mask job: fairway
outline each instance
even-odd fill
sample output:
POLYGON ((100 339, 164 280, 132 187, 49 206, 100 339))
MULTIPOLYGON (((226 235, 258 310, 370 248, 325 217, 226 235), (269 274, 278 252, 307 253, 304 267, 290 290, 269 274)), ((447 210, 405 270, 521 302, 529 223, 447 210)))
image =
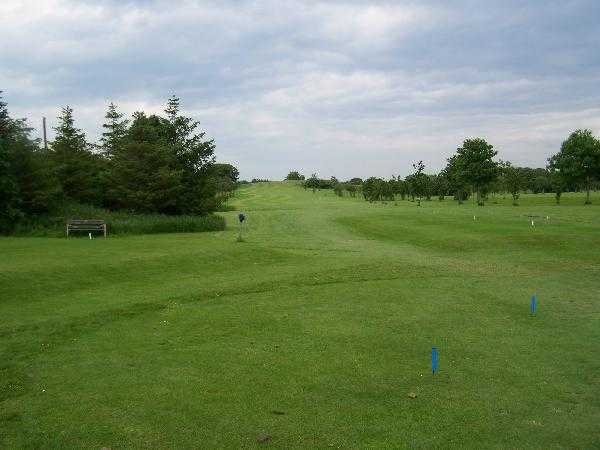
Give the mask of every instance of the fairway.
POLYGON ((552 194, 522 194, 519 207, 499 195, 482 207, 451 201, 424 201, 422 208, 409 201, 369 203, 357 198, 337 198, 331 190, 312 192, 292 183, 258 183, 239 189, 231 202, 236 211, 226 212, 228 230, 221 232, 132 236, 104 240, 0 237, 0 448, 175 448, 466 448, 587 449, 600 447, 600 196, 596 193, 591 206, 583 206, 583 194, 566 193, 557 207, 552 194), (238 211, 247 214, 243 242, 236 242, 238 211), (439 350, 438 373, 431 374, 431 347, 439 350), (530 298, 537 294, 537 314, 530 314, 530 298))

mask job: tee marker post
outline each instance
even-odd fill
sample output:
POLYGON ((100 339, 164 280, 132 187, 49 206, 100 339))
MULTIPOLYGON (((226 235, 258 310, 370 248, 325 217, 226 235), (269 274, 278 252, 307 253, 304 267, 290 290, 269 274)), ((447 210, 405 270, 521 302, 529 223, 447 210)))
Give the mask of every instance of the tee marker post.
POLYGON ((237 241, 240 242, 244 241, 243 240, 242 235, 243 223, 245 220, 245 215, 242 211, 238 216, 239 224, 239 232, 237 241))
POLYGON ((530 311, 532 315, 535 315, 536 311, 537 303, 537 299, 535 294, 531 297, 530 310, 530 311))
POLYGON ((438 361, 438 354, 437 349, 436 347, 432 347, 431 354, 431 359, 432 375, 435 375, 437 371, 438 361))

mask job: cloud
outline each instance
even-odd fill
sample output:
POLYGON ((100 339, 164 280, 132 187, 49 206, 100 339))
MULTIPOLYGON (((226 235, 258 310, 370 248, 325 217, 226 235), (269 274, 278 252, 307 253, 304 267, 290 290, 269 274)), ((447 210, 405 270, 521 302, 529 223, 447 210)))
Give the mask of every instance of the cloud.
POLYGON ((518 164, 541 165, 573 128, 589 127, 599 134, 600 55, 596 48, 600 33, 595 21, 600 15, 600 4, 592 0, 548 1, 540 9, 535 2, 463 0, 451 3, 433 0, 420 2, 263 0, 253 1, 140 0, 136 1, 6 0, 0 3, 0 28, 4 45, 0 46, 0 86, 14 114, 29 117, 35 127, 45 114, 52 122, 64 104, 74 107, 78 124, 94 139, 98 137, 107 102, 114 101, 128 114, 140 109, 160 113, 167 96, 177 92, 187 113, 196 117, 217 143, 217 158, 238 164, 244 177, 282 178, 290 168, 339 177, 406 174, 412 161, 423 158, 431 169, 438 169, 466 136, 484 136, 499 149, 502 157, 518 164))

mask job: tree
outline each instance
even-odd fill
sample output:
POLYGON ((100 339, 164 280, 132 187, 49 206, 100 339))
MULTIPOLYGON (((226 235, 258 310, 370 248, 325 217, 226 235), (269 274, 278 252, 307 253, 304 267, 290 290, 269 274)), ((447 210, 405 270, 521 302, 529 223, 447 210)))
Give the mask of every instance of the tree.
POLYGON ((533 170, 533 177, 531 181, 531 188, 530 188, 533 193, 544 193, 552 190, 550 175, 548 170, 543 168, 537 168, 533 170))
POLYGON ((360 185, 357 185, 349 182, 345 182, 344 185, 345 190, 349 193, 350 197, 354 198, 356 197, 356 193, 360 187, 360 185))
POLYGON ((312 189, 313 193, 320 187, 320 181, 317 175, 318 174, 312 174, 311 177, 306 180, 303 184, 304 187, 312 189))
POLYGON ((305 179, 305 176, 300 174, 298 171, 290 171, 286 177, 285 180, 294 181, 301 181, 305 179))
POLYGON ((424 194, 426 201, 431 201, 432 196, 435 195, 436 191, 437 179, 437 175, 433 174, 426 174, 425 177, 426 175, 424 194))
POLYGON ((106 121, 102 126, 106 131, 102 132, 101 143, 101 147, 103 154, 110 159, 122 144, 127 132, 129 120, 123 119, 124 115, 118 112, 115 104, 111 102, 109 105, 108 110, 105 116, 106 121))
POLYGON ((167 141, 172 147, 173 152, 180 158, 183 164, 194 170, 200 170, 209 165, 214 163, 214 151, 215 147, 214 140, 204 140, 205 132, 196 130, 201 124, 190 117, 183 116, 179 114, 180 105, 179 100, 176 96, 172 96, 168 101, 165 111, 167 115, 167 122, 163 123, 166 131, 167 141))
POLYGON ((562 194, 567 188, 567 184, 562 174, 558 171, 550 171, 550 181, 552 190, 555 194, 556 205, 559 205, 562 194))
POLYGON ((31 129, 27 125, 24 119, 11 119, 6 105, 0 98, 0 232, 9 232, 18 221, 49 212, 56 207, 61 194, 58 182, 50 170, 46 152, 38 148, 38 142, 30 138, 31 129))
POLYGON ((239 174, 239 172, 237 168, 230 164, 218 163, 220 164, 213 164, 211 171, 216 183, 217 193, 223 200, 227 200, 233 193, 237 185, 239 174))
POLYGON ((397 195, 400 195, 402 199, 406 198, 404 192, 403 194, 404 183, 402 179, 398 176, 399 177, 392 176, 392 177, 388 182, 390 185, 391 190, 394 198, 395 199, 397 195))
POLYGON ((444 200, 449 188, 449 183, 446 176, 444 172, 441 172, 437 175, 432 176, 432 190, 434 194, 438 196, 439 202, 444 200))
POLYGON ((456 154, 447 160, 447 165, 442 172, 443 176, 448 180, 449 188, 454 194, 455 198, 458 202, 458 204, 463 204, 463 202, 468 196, 468 185, 462 173, 458 156, 456 154))
POLYGON ((344 188, 344 184, 339 182, 338 182, 334 185, 333 189, 334 193, 339 197, 343 197, 344 188))
POLYGON ((3 91, 0 90, 0 139, 4 139, 8 138, 10 130, 11 132, 13 122, 10 118, 6 103, 2 99, 2 95, 3 91))
POLYGON ((154 115, 148 116, 141 112, 137 112, 122 146, 115 152, 111 161, 111 180, 109 194, 112 207, 147 213, 156 212, 168 214, 176 214, 180 212, 178 206, 178 197, 183 194, 183 174, 176 156, 170 149, 166 141, 164 119, 154 115))
MULTIPOLYGON (((384 180, 380 178, 375 177, 371 177, 363 182, 362 187, 362 192, 365 200, 370 202, 383 200, 384 199, 389 198, 391 190, 388 183, 384 180)), ((391 192, 392 197, 394 192, 391 192)))
POLYGON ((55 174, 60 182, 64 197, 68 201, 72 201, 99 205, 102 201, 102 189, 100 175, 103 164, 100 157, 92 152, 83 132, 74 126, 73 109, 67 106, 62 109, 61 115, 58 117, 59 123, 54 129, 56 133, 55 138, 51 145, 50 158, 52 162, 55 174))
POLYGON ((2 101, 1 92, 0 90, 0 232, 8 231, 11 227, 14 220, 20 215, 19 202, 19 189, 13 165, 13 159, 12 142, 15 132, 15 123, 10 119, 6 103, 2 101))
POLYGON ((0 232, 8 230, 13 221, 19 215, 18 200, 18 188, 17 183, 13 176, 12 169, 10 162, 10 155, 3 138, 0 138, 0 232))
POLYGON ((225 178, 229 181, 234 184, 238 182, 239 174, 238 169, 234 166, 230 164, 222 163, 216 163, 212 165, 212 171, 215 176, 219 178, 225 178))
POLYGON ((395 181, 394 187, 395 189, 395 194, 400 195, 401 199, 401 200, 405 200, 408 193, 409 188, 408 187, 408 183, 406 180, 402 180, 400 176, 398 176, 395 181))
POLYGON ((520 168, 512 166, 509 162, 501 163, 501 169, 504 180, 506 190, 511 194, 512 198, 512 202, 513 206, 518 206, 519 193, 523 186, 525 182, 525 176, 523 172, 520 168))
POLYGON ((570 135, 562 144, 559 152, 550 158, 549 163, 551 170, 559 173, 568 182, 576 183, 583 186, 586 192, 586 197, 585 204, 591 204, 590 193, 593 181, 600 177, 600 141, 594 137, 591 131, 587 130, 577 130, 570 135))
POLYGON ((382 196, 384 200, 391 201, 395 200, 395 181, 392 177, 392 180, 384 181, 384 185, 382 187, 382 196))
POLYGON ((482 195, 487 185, 496 179, 498 175, 498 163, 491 159, 498 153, 482 138, 466 139, 462 146, 458 148, 456 153, 457 175, 473 187, 473 191, 477 193, 477 201, 478 205, 483 206, 484 202, 482 195))
POLYGON ((215 210, 222 199, 234 189, 239 174, 236 168, 228 164, 214 165, 214 142, 204 138, 204 133, 197 130, 198 122, 179 114, 179 100, 175 96, 169 100, 166 110, 167 118, 154 115, 149 117, 141 112, 135 113, 130 128, 113 103, 109 105, 101 141, 102 155, 93 151, 94 146, 88 143, 84 133, 76 127, 72 109, 66 105, 59 116, 55 137, 48 151, 39 148, 39 140, 33 140, 24 119, 16 120, 10 118, 5 103, 0 100, 0 232, 9 231, 19 220, 28 221, 36 216, 58 210, 58 204, 74 202, 139 212, 156 212, 170 214, 201 214, 215 210))
POLYGON ((419 162, 412 164, 414 172, 410 176, 410 183, 412 187, 413 195, 417 197, 417 206, 421 206, 422 197, 427 194, 429 186, 429 180, 428 176, 424 172, 425 166, 423 162, 419 160, 419 162))
POLYGON ((176 209, 177 213, 196 214, 203 214, 216 209, 218 205, 215 181, 211 176, 211 167, 215 161, 214 153, 215 147, 214 140, 205 140, 205 132, 197 130, 201 123, 189 117, 179 114, 180 106, 179 98, 172 96, 168 101, 165 111, 167 116, 166 121, 161 121, 169 152, 177 159, 177 169, 181 174, 181 187, 182 193, 178 196, 176 209))

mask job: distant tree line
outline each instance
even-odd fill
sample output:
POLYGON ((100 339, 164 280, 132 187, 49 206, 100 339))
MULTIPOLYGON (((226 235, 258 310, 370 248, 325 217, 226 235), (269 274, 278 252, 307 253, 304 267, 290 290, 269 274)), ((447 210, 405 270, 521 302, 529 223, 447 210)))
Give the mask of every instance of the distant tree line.
POLYGON ((215 164, 215 143, 199 130, 199 122, 180 114, 180 100, 174 96, 168 100, 164 116, 136 112, 129 121, 111 102, 105 117, 102 136, 98 144, 89 142, 83 132, 75 126, 73 110, 67 106, 62 109, 55 131, 55 137, 46 150, 32 135, 25 119, 11 119, 6 105, 0 96, 0 232, 9 232, 18 222, 53 213, 68 203, 86 204, 109 209, 145 213, 202 215, 216 210, 234 190, 239 174, 236 168, 228 164, 215 164))
POLYGON ((404 178, 394 177, 388 180, 376 177, 371 177, 365 180, 354 178, 345 182, 340 182, 334 177, 327 179, 320 179, 315 173, 303 182, 304 188, 315 190, 320 189, 331 189, 340 197, 346 195, 354 197, 359 193, 368 201, 390 201, 398 198, 411 200, 420 205, 422 200, 430 200, 436 197, 440 202, 450 195, 460 204, 474 194, 476 203, 482 206, 492 196, 499 193, 510 193, 514 205, 518 205, 519 196, 521 192, 544 193, 554 193, 557 205, 563 192, 585 191, 586 195, 585 204, 591 203, 590 191, 597 188, 600 181, 600 140, 594 136, 590 130, 576 130, 562 144, 559 152, 551 157, 546 168, 515 167, 509 162, 494 159, 498 154, 491 145, 481 138, 467 139, 447 161, 445 168, 436 174, 427 174, 422 160, 414 164, 412 173, 404 178))

